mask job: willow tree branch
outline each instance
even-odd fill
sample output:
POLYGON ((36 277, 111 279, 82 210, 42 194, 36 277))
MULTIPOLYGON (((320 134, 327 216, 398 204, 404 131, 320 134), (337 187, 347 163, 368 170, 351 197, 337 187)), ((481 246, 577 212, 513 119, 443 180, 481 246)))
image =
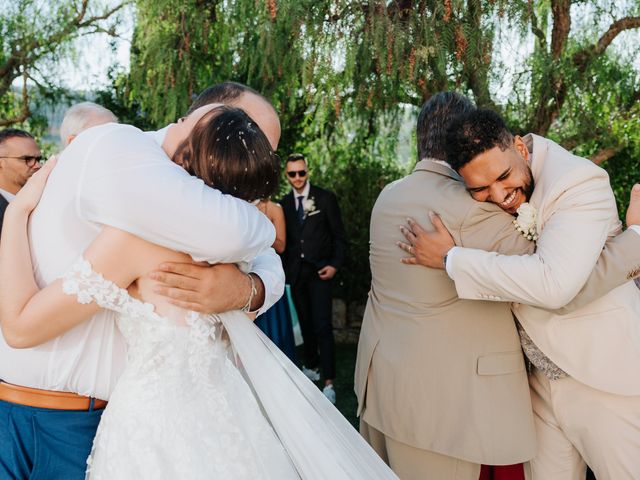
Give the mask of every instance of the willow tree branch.
POLYGON ((25 121, 29 117, 31 113, 29 109, 29 98, 28 94, 27 85, 28 74, 25 68, 23 71, 22 102, 22 106, 21 113, 13 118, 5 119, 0 119, 0 127, 11 125, 25 121))
POLYGON ((610 147, 604 148, 598 151, 589 157, 590 161, 591 159, 597 166, 605 161, 610 159, 623 150, 624 146, 617 146, 615 147, 610 147))
POLYGON ((531 21, 530 21, 532 33, 537 37, 540 43, 540 47, 545 51, 547 50, 547 40, 545 34, 539 27, 537 16, 534 9, 533 0, 529 0, 528 2, 531 21))
POLYGON ((560 58, 563 52, 568 39, 571 26, 571 18, 570 14, 571 0, 552 0, 551 6, 553 17, 553 23, 551 43, 551 54, 553 59, 556 60, 560 58))
POLYGON ((584 72, 590 63, 592 59, 602 54, 619 34, 630 29, 640 28, 640 17, 624 17, 613 22, 608 29, 599 39, 595 44, 582 49, 574 54, 573 58, 573 62, 580 72, 584 72))

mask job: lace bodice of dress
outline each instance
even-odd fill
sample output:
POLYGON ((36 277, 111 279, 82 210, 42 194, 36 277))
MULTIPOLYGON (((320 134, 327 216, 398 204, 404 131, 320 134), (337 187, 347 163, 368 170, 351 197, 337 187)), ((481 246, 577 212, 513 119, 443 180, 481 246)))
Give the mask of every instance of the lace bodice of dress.
POLYGON ((86 304, 95 301, 100 307, 119 312, 118 326, 128 344, 127 370, 132 373, 143 373, 161 376, 166 379, 168 375, 173 376, 184 376, 187 370, 196 378, 209 374, 214 361, 227 354, 227 343, 221 340, 222 326, 217 317, 201 315, 194 312, 186 313, 184 325, 155 313, 153 305, 134 298, 125 290, 93 270, 90 262, 81 257, 63 277, 63 293, 76 296, 79 303, 86 304))
POLYGON ((197 480, 233 480, 286 479, 298 478, 282 446, 264 417, 251 391, 233 362, 229 343, 222 336, 223 328, 219 317, 188 312, 183 322, 173 321, 156 313, 152 305, 133 298, 128 292, 94 271, 87 260, 80 258, 62 280, 65 294, 75 295, 80 303, 96 302, 99 306, 119 312, 119 327, 128 344, 127 365, 110 397, 95 438, 87 475, 89 480, 172 480, 178 478, 197 480))
POLYGON ((131 297, 128 292, 92 270, 90 263, 81 257, 63 279, 63 290, 85 304, 95 301, 99 306, 119 312, 119 326, 128 344, 128 361, 103 413, 88 462, 87 480, 215 480, 371 479, 384 480, 397 478, 326 399, 287 358, 238 311, 210 317, 188 312, 184 322, 177 323, 156 313, 153 306, 131 297), (222 323, 233 340, 235 355, 222 335, 222 323), (277 435, 270 421, 279 426, 277 435), (286 438, 286 449, 280 435, 286 438), (266 419, 267 410, 273 414, 266 419))

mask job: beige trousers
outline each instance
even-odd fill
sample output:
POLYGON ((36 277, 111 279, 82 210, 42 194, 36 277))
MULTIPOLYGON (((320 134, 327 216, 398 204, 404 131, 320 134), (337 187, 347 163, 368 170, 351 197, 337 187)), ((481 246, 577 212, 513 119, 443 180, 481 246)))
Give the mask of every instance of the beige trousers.
POLYGON ((538 445, 538 454, 531 462, 532 480, 581 480, 585 478, 586 462, 594 472, 598 480, 640 480, 640 396, 622 396, 596 390, 569 377, 550 382, 537 368, 529 379, 532 398, 538 445))
POLYGON ((363 437, 398 476, 402 480, 478 480, 481 466, 476 464, 430 451, 416 448, 393 439, 361 420, 360 425, 360 432, 363 437))

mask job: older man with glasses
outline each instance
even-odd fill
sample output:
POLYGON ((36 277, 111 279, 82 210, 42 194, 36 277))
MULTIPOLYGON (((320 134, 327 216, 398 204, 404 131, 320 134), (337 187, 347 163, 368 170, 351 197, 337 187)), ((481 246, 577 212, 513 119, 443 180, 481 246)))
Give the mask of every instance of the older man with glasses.
POLYGON ((334 340, 332 326, 332 279, 344 262, 346 254, 346 243, 343 225, 336 197, 333 193, 309 183, 308 165, 302 154, 292 154, 287 158, 286 169, 287 178, 293 190, 280 201, 285 214, 287 246, 282 255, 287 282, 291 285, 293 300, 299 316, 304 344, 304 362, 303 371, 311 380, 318 381, 322 372, 324 383, 323 392, 331 402, 335 404, 336 396, 333 387, 335 367, 334 340))
POLYGON ((43 158, 40 150, 33 136, 23 130, 8 128, 0 131, 0 225, 2 224, 4 212, 8 204, 24 185, 32 174, 39 169, 43 158))

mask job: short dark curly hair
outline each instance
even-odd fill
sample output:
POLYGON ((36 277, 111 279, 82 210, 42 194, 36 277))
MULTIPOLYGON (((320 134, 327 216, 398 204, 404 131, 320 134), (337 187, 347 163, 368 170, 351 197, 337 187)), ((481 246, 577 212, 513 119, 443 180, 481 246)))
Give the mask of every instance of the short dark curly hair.
POLYGON ((454 119, 447 129, 446 140, 446 159, 453 169, 459 170, 479 155, 497 146, 503 151, 512 146, 514 138, 500 115, 490 109, 477 109, 454 119))

